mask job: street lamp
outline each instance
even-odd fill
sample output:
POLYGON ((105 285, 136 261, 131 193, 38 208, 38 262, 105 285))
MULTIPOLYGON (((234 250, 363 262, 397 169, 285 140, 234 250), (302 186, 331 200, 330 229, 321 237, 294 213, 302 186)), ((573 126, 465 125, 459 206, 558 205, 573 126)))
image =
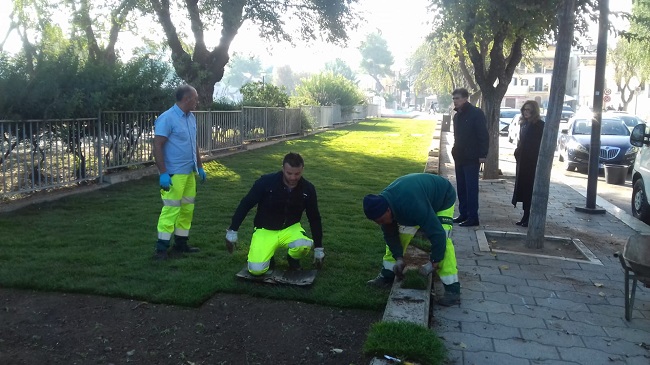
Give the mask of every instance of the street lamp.
POLYGON ((640 86, 637 86, 635 90, 635 113, 633 114, 637 115, 638 97, 641 90, 640 86))

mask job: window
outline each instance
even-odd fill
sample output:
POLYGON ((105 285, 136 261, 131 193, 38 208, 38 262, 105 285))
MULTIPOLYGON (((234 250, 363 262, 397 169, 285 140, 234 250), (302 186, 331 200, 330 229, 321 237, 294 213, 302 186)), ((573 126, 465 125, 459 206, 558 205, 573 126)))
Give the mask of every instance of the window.
POLYGON ((577 80, 573 80, 572 82, 572 86, 573 88, 577 88, 577 80))
POLYGON ((535 86, 534 91, 543 91, 543 78, 541 77, 536 77, 535 80, 535 86))
POLYGON ((526 79, 521 79, 521 85, 524 86, 528 86, 528 80, 526 79))
POLYGON ((517 83, 518 79, 516 78, 512 78, 512 84, 513 86, 517 86, 517 83))

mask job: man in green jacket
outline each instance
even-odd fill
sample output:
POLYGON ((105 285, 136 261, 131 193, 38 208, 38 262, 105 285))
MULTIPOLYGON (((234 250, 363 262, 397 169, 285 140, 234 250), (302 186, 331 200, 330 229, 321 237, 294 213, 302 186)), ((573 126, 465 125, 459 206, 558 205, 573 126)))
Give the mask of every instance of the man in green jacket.
POLYGON ((447 179, 433 174, 415 173, 397 178, 378 195, 369 194, 364 197, 363 206, 366 217, 380 225, 383 232, 386 248, 381 272, 375 279, 368 281, 368 285, 384 288, 390 287, 395 277, 401 279, 405 267, 404 254, 408 245, 418 229, 422 230, 431 243, 430 261, 419 269, 421 274, 427 275, 435 270, 443 283, 445 290, 444 297, 437 302, 445 307, 460 303, 460 286, 453 243, 450 237, 453 221, 454 206, 456 199, 456 191, 447 179))

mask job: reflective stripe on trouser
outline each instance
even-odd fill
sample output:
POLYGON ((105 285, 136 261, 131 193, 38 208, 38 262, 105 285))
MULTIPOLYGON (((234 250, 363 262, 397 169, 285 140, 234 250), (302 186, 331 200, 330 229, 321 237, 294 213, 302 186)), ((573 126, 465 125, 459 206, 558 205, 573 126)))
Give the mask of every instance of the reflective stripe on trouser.
POLYGON ((274 256, 276 249, 283 247, 288 247, 288 255, 296 260, 305 257, 309 252, 313 245, 313 240, 307 237, 306 233, 299 223, 295 224, 282 230, 271 230, 260 228, 256 228, 252 236, 250 249, 248 256, 248 271, 253 275, 261 275, 268 271, 271 258, 274 256))
MULTIPOLYGON (((455 251, 452 240, 450 236, 452 227, 452 218, 454 210, 453 204, 451 207, 435 213, 443 223, 441 224, 447 235, 445 252, 443 260, 438 263, 438 268, 437 273, 444 285, 449 285, 458 282, 458 276, 457 263, 455 255, 455 251)), ((419 227, 417 226, 403 226, 399 225, 400 239, 404 253, 419 227)), ((383 273, 387 271, 391 273, 396 262, 390 250, 386 245, 386 252, 383 259, 383 273)))
POLYGON ((161 250, 167 249, 172 235, 184 237, 188 237, 193 216, 196 193, 196 178, 194 173, 190 174, 174 174, 171 178, 172 184, 169 191, 160 190, 163 203, 163 207, 160 214, 157 226, 158 236, 158 241, 156 245, 156 249, 161 250))

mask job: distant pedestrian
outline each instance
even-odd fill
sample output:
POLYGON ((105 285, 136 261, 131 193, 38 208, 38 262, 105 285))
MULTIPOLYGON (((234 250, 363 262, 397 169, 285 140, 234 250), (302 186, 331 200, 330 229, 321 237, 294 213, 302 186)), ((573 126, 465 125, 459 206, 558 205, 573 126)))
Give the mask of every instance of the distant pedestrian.
POLYGON ((405 267, 404 252, 418 229, 424 233, 431 243, 430 261, 420 268, 420 274, 428 275, 435 270, 445 287, 445 295, 438 302, 445 307, 460 303, 460 287, 454 247, 450 236, 456 193, 451 183, 446 179, 437 175, 422 173, 414 173, 397 178, 378 195, 369 194, 364 197, 363 207, 366 217, 381 226, 386 246, 382 269, 377 277, 367 282, 368 285, 380 288, 389 288, 396 276, 401 279, 405 267))
POLYGON ((485 162, 488 153, 489 139, 485 115, 481 109, 472 105, 468 102, 469 92, 462 87, 451 92, 456 113, 453 118, 454 134, 454 144, 452 150, 452 155, 454 159, 459 207, 459 216, 454 218, 454 222, 464 227, 479 226, 479 174, 480 164, 485 162))
POLYGON ((188 240, 193 216, 196 191, 196 174, 202 181, 206 181, 206 175, 201 162, 196 138, 197 134, 196 119, 191 111, 195 109, 198 103, 198 95, 196 89, 189 85, 182 85, 176 91, 176 104, 160 115, 155 122, 154 151, 155 162, 160 174, 159 178, 160 192, 163 205, 157 224, 158 238, 155 247, 155 259, 162 260, 166 259, 172 235, 174 235, 174 244, 172 251, 177 254, 198 252, 199 248, 188 246, 188 240))
POLYGON ((539 106, 536 101, 528 100, 522 105, 521 110, 519 140, 516 148, 514 154, 516 162, 516 174, 515 185, 512 199, 512 203, 516 208, 517 202, 522 202, 523 208, 523 218, 514 224, 524 227, 528 226, 537 163, 544 127, 544 123, 541 119, 539 106))

